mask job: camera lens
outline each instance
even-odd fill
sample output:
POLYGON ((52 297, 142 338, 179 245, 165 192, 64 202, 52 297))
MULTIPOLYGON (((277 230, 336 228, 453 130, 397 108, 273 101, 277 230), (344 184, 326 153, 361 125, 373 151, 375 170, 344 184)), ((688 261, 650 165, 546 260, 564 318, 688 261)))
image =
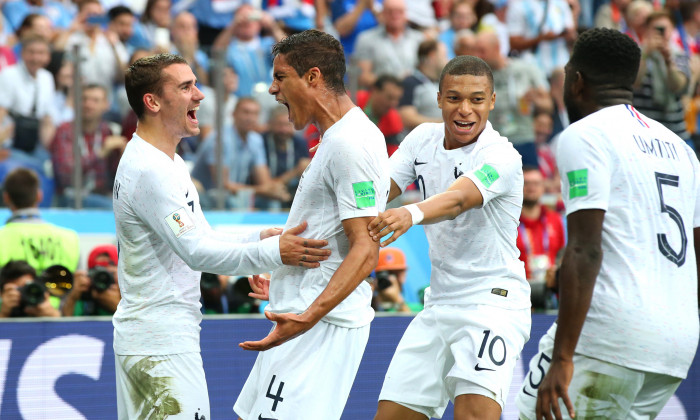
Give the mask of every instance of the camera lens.
POLYGON ((33 282, 25 285, 20 289, 21 301, 22 305, 27 306, 36 306, 44 302, 46 289, 41 283, 33 282))
POLYGON ((96 266, 88 273, 90 278, 91 278, 94 289, 100 292, 103 292, 108 289, 111 285, 115 283, 115 280, 112 274, 105 268, 100 266, 96 266))
POLYGON ((392 284, 390 280, 390 275, 389 271, 378 271, 380 272, 376 272, 377 284, 377 290, 381 291, 391 287, 392 284))

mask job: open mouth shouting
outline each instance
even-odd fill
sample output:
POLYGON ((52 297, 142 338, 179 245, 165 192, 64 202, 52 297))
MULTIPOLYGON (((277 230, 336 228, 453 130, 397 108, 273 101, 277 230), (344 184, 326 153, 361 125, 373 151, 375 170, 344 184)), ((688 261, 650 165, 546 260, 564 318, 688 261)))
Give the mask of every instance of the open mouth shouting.
POLYGON ((198 125, 198 120, 196 114, 199 109, 199 105, 195 107, 187 110, 187 117, 190 122, 195 125, 198 125))

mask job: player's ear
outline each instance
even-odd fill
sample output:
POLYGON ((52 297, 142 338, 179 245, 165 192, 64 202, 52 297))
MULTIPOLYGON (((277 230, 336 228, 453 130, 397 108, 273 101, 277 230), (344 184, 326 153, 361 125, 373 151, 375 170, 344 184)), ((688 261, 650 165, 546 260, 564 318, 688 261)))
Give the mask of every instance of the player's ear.
POLYGON ((152 112, 158 112, 160 108, 160 104, 158 100, 155 95, 151 93, 148 93, 144 95, 143 99, 144 105, 146 109, 152 112))
POLYGON ((437 100, 438 108, 441 109, 442 109, 441 100, 441 93, 439 90, 437 93, 437 100))
POLYGON ((306 82, 310 85, 316 84, 321 78, 321 72, 319 68, 317 67, 312 67, 312 68, 308 70, 305 78, 306 82))
POLYGON ((584 89, 584 87, 585 83, 583 75, 578 71, 576 71, 575 74, 573 83, 571 85, 572 92, 576 95, 581 95, 584 89))

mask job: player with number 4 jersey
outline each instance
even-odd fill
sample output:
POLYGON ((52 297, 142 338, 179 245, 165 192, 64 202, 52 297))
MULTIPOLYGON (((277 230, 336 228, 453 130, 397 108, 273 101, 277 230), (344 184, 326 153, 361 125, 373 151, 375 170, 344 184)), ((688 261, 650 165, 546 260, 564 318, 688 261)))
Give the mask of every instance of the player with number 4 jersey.
POLYGON ((695 355, 698 341, 697 258, 694 244, 700 236, 700 165, 695 154, 683 140, 659 123, 638 113, 631 104, 633 83, 639 66, 640 52, 634 41, 614 30, 594 28, 579 37, 566 68, 565 99, 572 125, 561 134, 556 151, 568 223, 569 239, 559 274, 560 294, 559 318, 542 339, 517 399, 522 419, 578 418, 636 419, 656 417, 686 375, 695 355))
POLYGON ((382 212, 369 226, 370 233, 376 241, 393 233, 381 246, 386 246, 415 224, 424 223, 432 262, 431 284, 425 295, 425 309, 412 321, 401 340, 388 370, 379 399, 376 420, 440 418, 451 399, 455 405, 455 419, 477 418, 498 420, 506 400, 515 364, 530 332, 530 291, 516 245, 517 229, 522 206, 523 182, 521 157, 505 137, 500 136, 487 120, 495 100, 491 70, 480 58, 462 55, 450 61, 445 67, 440 78, 438 102, 445 123, 420 125, 410 133, 390 159, 392 181, 390 199, 396 197, 416 179, 423 194, 424 202, 382 212))

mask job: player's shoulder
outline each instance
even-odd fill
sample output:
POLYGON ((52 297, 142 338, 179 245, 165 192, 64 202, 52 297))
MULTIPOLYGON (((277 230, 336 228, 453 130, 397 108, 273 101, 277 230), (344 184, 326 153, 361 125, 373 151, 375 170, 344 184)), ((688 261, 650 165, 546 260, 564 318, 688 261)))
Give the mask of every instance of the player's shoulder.
POLYGON ((477 141, 477 145, 474 151, 477 156, 484 158, 494 159, 505 162, 510 161, 521 164, 521 157, 513 145, 507 138, 503 136, 491 126, 490 122, 489 122, 477 141))
POLYGON ((427 144, 438 143, 443 140, 445 131, 444 123, 422 123, 413 129, 405 138, 402 143, 413 144, 427 144))

